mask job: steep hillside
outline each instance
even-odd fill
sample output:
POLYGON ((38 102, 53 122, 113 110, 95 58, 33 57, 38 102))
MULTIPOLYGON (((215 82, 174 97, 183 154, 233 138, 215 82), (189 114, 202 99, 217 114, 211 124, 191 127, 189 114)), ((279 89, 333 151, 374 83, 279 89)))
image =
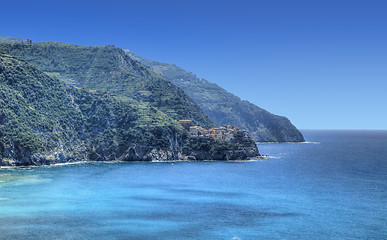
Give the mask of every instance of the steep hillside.
POLYGON ((182 131, 181 127, 164 114, 151 107, 132 101, 121 102, 104 93, 92 93, 74 88, 48 76, 27 63, 0 52, 0 165, 8 164, 23 165, 36 164, 36 165, 59 162, 86 160, 151 160, 150 153, 155 146, 161 149, 172 149, 173 154, 177 154, 178 149, 172 147, 171 142, 176 142, 182 131))
POLYGON ((104 93, 75 88, 45 74, 28 63, 0 51, 0 165, 37 165, 77 161, 106 161, 121 160, 126 161, 141 160, 145 161, 156 160, 199 159, 246 159, 250 157, 259 155, 255 144, 248 140, 232 143, 215 142, 211 139, 202 139, 199 145, 195 139, 191 139, 187 131, 180 126, 177 122, 155 108, 128 98, 121 100, 104 93), (197 158, 198 153, 201 158, 197 158))
POLYGON ((31 63, 44 72, 52 76, 65 81, 75 86, 89 89, 107 91, 114 94, 121 99, 131 98, 140 101, 148 103, 170 116, 175 120, 184 119, 192 119, 196 125, 200 125, 204 127, 212 127, 216 125, 205 115, 197 104, 180 89, 154 72, 149 68, 134 60, 129 57, 120 49, 113 46, 97 47, 84 47, 60 43, 0 43, 0 50, 31 63))
POLYGON ((156 72, 182 89, 194 100, 211 119, 219 125, 231 124, 248 131, 255 141, 260 142, 304 142, 303 136, 291 123, 287 118, 273 114, 247 101, 244 101, 215 84, 203 79, 198 78, 195 74, 182 69, 178 66, 149 60, 134 54, 130 50, 125 50, 130 57, 150 67, 156 72))

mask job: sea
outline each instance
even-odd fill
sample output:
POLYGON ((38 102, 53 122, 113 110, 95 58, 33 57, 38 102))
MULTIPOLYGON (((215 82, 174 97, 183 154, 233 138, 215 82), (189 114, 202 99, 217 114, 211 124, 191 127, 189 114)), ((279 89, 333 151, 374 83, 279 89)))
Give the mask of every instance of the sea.
POLYGON ((260 152, 269 157, 240 162, 209 161, 195 162, 140 162, 84 163, 34 167, 0 168, 0 239, 191 239, 387 239, 387 131, 317 130, 304 130, 307 143, 258 144, 260 152))

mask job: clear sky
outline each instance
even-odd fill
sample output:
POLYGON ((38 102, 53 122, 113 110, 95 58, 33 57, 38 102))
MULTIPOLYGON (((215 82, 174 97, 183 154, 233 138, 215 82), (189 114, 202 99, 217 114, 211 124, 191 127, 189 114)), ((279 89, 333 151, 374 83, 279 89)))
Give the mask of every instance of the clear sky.
POLYGON ((112 44, 122 48, 131 49, 134 53, 155 60, 175 64, 223 87, 227 90, 273 113, 286 116, 300 129, 387 129, 387 0, 381 0, 251 0, 217 1, 205 0, 143 0, 101 1, 63 0, 33 0, 1 1, 0 10, 0 36, 11 36, 33 40, 33 42, 52 41, 88 46, 112 44))

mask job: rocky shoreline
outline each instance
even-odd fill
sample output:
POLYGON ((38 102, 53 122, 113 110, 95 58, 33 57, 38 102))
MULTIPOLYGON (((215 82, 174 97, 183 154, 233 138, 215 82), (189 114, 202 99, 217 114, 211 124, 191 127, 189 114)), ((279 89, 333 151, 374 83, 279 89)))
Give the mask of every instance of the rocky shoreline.
POLYGON ((270 158, 269 156, 264 155, 260 155, 260 156, 249 158, 251 159, 237 160, 191 160, 185 159, 171 160, 162 160, 140 161, 124 161, 120 160, 104 161, 97 161, 83 160, 71 162, 55 163, 43 165, 0 165, 0 169, 19 168, 41 167, 58 166, 76 165, 81 164, 92 164, 107 163, 111 164, 120 163, 131 163, 129 162, 136 163, 144 162, 151 163, 169 163, 192 162, 227 162, 231 163, 246 162, 253 162, 259 160, 270 158))
POLYGON ((79 162, 130 162, 137 161, 156 162, 179 161, 223 161, 246 160, 262 157, 259 152, 256 144, 250 137, 245 136, 227 141, 217 141, 209 137, 191 137, 185 134, 185 138, 174 137, 170 139, 169 145, 165 147, 153 146, 135 143, 129 143, 125 146, 121 146, 116 148, 100 148, 95 150, 96 146, 90 146, 85 142, 79 141, 63 143, 58 144, 54 150, 42 152, 34 152, 16 143, 0 145, 0 166, 37 166, 57 164, 63 164, 79 162))

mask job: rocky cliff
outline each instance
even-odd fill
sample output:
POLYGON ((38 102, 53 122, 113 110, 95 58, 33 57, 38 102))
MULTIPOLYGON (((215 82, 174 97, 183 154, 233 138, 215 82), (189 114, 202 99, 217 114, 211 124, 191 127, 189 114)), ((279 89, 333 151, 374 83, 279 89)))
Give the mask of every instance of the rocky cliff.
POLYGON ((209 139, 201 139, 199 144, 191 138, 187 130, 180 126, 175 120, 149 104, 128 98, 123 99, 113 96, 108 93, 76 88, 49 76, 28 63, 0 51, 0 165, 37 165, 81 161, 128 161, 203 160, 247 159, 259 155, 255 143, 247 138, 228 143, 216 141, 209 139), (202 146, 207 146, 210 151, 206 152, 202 146))

